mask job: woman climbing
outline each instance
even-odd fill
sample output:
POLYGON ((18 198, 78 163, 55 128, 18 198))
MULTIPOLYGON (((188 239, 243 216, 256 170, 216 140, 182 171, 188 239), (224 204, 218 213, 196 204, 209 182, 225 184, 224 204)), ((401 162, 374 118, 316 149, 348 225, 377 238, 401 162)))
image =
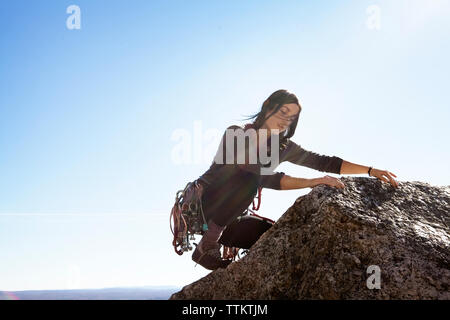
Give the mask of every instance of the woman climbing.
POLYGON ((192 256, 193 261, 210 270, 226 267, 232 260, 222 258, 220 251, 221 245, 219 241, 224 230, 244 212, 252 202, 259 188, 268 188, 278 190, 286 190, 306 188, 312 188, 317 185, 323 184, 343 189, 344 185, 338 178, 327 175, 323 177, 310 179, 291 177, 282 172, 267 173, 280 163, 286 161, 311 168, 319 171, 337 174, 359 174, 366 173, 398 188, 398 182, 394 179, 396 175, 386 170, 382 170, 349 162, 338 157, 321 155, 304 149, 289 139, 294 135, 298 121, 301 107, 296 96, 286 90, 278 90, 273 93, 264 102, 260 111, 247 119, 256 119, 243 127, 235 126, 228 127, 222 138, 217 155, 209 169, 196 180, 203 186, 202 206, 208 229, 204 233, 192 256), (270 154, 270 161, 264 161, 258 156, 256 161, 251 160, 250 151, 254 150, 259 151, 260 146, 266 149, 266 154, 270 154), (239 144, 237 140, 239 133, 250 137, 251 129, 256 135, 256 143, 247 142, 239 144), (270 148, 275 145, 279 153, 274 153, 270 148), (244 161, 239 161, 239 156, 245 156, 244 161), (268 164, 271 169, 267 169, 268 164))

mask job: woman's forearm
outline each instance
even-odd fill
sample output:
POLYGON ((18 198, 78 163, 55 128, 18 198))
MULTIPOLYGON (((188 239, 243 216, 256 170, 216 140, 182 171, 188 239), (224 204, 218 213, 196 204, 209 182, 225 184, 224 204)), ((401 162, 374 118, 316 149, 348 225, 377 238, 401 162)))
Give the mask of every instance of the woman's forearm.
POLYGON ((281 190, 289 190, 296 189, 309 188, 307 187, 312 188, 321 183, 321 178, 314 178, 310 179, 304 178, 297 178, 286 175, 283 175, 283 176, 280 181, 280 184, 281 190))
POLYGON ((343 160, 340 171, 340 174, 361 174, 368 173, 369 167, 367 166, 360 165, 343 160))

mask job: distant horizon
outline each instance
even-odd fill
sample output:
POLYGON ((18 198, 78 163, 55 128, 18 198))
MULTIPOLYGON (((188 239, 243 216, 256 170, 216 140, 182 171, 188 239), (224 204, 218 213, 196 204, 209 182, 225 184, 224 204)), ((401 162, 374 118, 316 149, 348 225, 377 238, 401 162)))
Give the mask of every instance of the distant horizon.
POLYGON ((88 288, 66 289, 36 289, 14 290, 4 290, 0 289, 0 292, 12 292, 33 291, 66 291, 87 290, 94 290, 113 289, 133 289, 146 288, 148 289, 153 288, 158 289, 162 289, 169 288, 167 289, 178 288, 182 288, 183 286, 170 285, 164 286, 156 286, 148 285, 146 286, 121 286, 115 287, 93 288, 88 288))
POLYGON ((141 300, 168 299, 170 295, 182 289, 182 287, 174 286, 144 286, 142 287, 122 287, 100 288, 61 289, 45 290, 0 290, 0 300, 141 300))

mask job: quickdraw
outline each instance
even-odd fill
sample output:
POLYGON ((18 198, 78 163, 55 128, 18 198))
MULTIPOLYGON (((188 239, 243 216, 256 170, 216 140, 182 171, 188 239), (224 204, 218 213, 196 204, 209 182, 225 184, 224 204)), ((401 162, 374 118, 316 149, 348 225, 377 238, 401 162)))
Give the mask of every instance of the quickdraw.
POLYGON ((175 251, 178 255, 182 255, 185 252, 193 249, 190 243, 190 240, 195 240, 195 234, 201 235, 208 229, 202 206, 202 202, 201 197, 203 193, 203 187, 197 180, 193 182, 189 182, 183 190, 179 190, 176 194, 174 207, 173 205, 170 216, 170 227, 174 237, 172 243, 175 251))

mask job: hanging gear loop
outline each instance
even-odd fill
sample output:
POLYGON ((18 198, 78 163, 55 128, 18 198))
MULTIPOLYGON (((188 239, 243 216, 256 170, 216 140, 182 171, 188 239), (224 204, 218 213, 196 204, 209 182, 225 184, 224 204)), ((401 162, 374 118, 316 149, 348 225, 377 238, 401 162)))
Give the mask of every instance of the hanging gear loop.
POLYGON ((186 251, 192 250, 192 246, 190 244, 190 240, 195 240, 194 234, 201 234, 208 229, 202 206, 202 201, 203 187, 197 180, 193 182, 189 182, 183 190, 179 190, 176 194, 174 206, 172 208, 170 218, 170 225, 171 231, 174 237, 172 243, 175 251, 178 255, 182 255, 186 251))

